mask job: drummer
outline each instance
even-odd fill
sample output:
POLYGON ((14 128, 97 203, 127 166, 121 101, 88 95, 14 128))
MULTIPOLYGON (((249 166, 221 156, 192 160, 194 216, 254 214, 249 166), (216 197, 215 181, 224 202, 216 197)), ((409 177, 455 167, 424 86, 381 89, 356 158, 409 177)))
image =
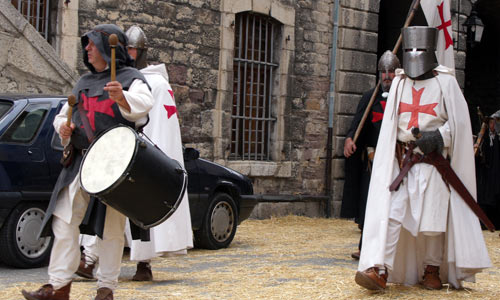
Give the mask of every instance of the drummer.
POLYGON ((63 145, 72 144, 74 156, 70 164, 64 167, 55 186, 40 232, 40 236, 48 236, 52 231, 55 236, 48 269, 49 283, 34 292, 21 291, 26 299, 47 300, 60 300, 69 299, 72 277, 80 264, 79 232, 98 235, 97 248, 101 259, 96 275, 98 280, 96 300, 113 299, 113 291, 117 285, 124 245, 125 216, 113 209, 90 197, 80 188, 79 171, 82 156, 92 140, 105 130, 119 124, 123 124, 132 127, 145 124, 148 112, 153 107, 153 97, 143 75, 136 69, 132 67, 133 61, 126 51, 127 39, 123 31, 115 25, 105 24, 96 27, 82 36, 83 60, 90 72, 80 78, 72 91, 78 102, 74 107, 70 126, 65 125, 69 107, 66 103, 55 119, 54 128, 59 134, 63 145), (111 34, 117 34, 119 44, 115 47, 116 57, 116 81, 110 81, 111 66, 111 52, 108 39, 111 34))

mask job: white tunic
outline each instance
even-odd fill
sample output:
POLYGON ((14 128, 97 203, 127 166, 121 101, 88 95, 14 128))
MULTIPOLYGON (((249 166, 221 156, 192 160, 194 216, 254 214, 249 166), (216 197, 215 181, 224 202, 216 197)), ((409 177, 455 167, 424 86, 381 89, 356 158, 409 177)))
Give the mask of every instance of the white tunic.
MULTIPOLYGON (((363 271, 371 267, 384 264, 388 223, 391 211, 391 204, 397 194, 389 192, 389 186, 399 173, 398 161, 395 157, 395 145, 398 138, 403 139, 399 134, 399 118, 408 117, 399 113, 404 73, 397 69, 397 75, 392 84, 385 111, 375 156, 366 210, 365 225, 363 235, 363 245, 358 270, 363 271)), ((448 214, 446 219, 445 248, 444 259, 440 269, 441 279, 459 288, 463 280, 474 281, 474 274, 491 265, 478 219, 454 189, 450 187, 448 199, 448 214)), ((447 148, 451 166, 470 192, 475 198, 476 193, 474 160, 471 129, 467 105, 456 80, 447 68, 440 66, 434 70, 440 72, 433 80, 437 82, 441 93, 435 94, 436 99, 426 97, 424 101, 437 102, 441 106, 436 113, 447 114, 447 121, 437 123, 435 128, 439 128, 447 148), (441 130, 449 130, 449 138, 446 132, 441 130)), ((423 270, 422 235, 418 234, 420 223, 427 224, 422 213, 416 212, 412 219, 422 221, 409 227, 406 217, 398 242, 394 269, 389 275, 389 282, 415 284, 422 278, 423 270)), ((433 193, 444 192, 440 195, 434 193, 431 199, 424 186, 431 181, 440 182, 432 166, 422 168, 421 163, 419 169, 412 170, 412 176, 419 179, 405 179, 405 186, 409 180, 414 182, 413 190, 405 188, 415 195, 411 197, 428 200, 446 197, 445 187, 436 186, 431 188, 433 193)), ((405 98, 401 100, 409 104, 412 98, 405 98)), ((419 113, 418 122, 425 122, 421 117, 419 113)), ((418 208, 425 212, 426 208, 418 208)), ((436 230, 432 225, 431 230, 436 230)))
MULTIPOLYGON (((411 169, 398 190, 393 193, 393 198, 389 217, 400 222, 413 236, 417 236, 418 232, 445 232, 447 220, 450 193, 440 174, 434 166, 427 164, 416 164, 411 169)), ((418 128, 422 131, 432 131, 439 129, 444 142, 443 154, 446 158, 451 139, 451 135, 448 124, 448 116, 438 80, 434 78, 418 81, 405 78, 400 83, 397 96, 399 100, 398 120, 397 141, 408 142, 416 140, 410 130, 414 127, 418 128)), ((418 148, 413 151, 421 153, 418 148)))
MULTIPOLYGON (((150 119, 148 124, 144 129, 144 133, 167 155, 184 165, 181 136, 177 111, 173 96, 173 91, 168 82, 168 75, 164 64, 158 65, 151 65, 141 70, 152 90, 153 97, 155 101, 154 105, 149 114, 150 119)), ((193 247, 193 237, 191 223, 187 189, 184 197, 178 208, 171 217, 161 224, 151 229, 151 242, 142 242, 138 240, 131 241, 129 232, 127 232, 127 237, 131 250, 130 255, 130 259, 136 261, 147 260, 164 254, 169 252, 186 253, 186 250, 193 247)))

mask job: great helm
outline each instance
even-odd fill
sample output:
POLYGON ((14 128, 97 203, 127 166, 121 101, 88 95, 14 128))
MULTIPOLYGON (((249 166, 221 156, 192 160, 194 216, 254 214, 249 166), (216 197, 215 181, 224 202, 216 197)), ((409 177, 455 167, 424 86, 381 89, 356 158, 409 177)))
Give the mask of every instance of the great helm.
POLYGON ((436 55, 435 55, 438 30, 434 27, 418 26, 408 27, 402 29, 403 43, 403 67, 405 72, 409 77, 414 78, 424 74, 438 66, 436 55))
POLYGON ((146 35, 140 27, 134 25, 129 28, 125 33, 127 37, 128 41, 128 47, 137 49, 137 56, 135 60, 135 64, 136 68, 141 69, 147 67, 147 49, 146 45, 147 41, 146 35))

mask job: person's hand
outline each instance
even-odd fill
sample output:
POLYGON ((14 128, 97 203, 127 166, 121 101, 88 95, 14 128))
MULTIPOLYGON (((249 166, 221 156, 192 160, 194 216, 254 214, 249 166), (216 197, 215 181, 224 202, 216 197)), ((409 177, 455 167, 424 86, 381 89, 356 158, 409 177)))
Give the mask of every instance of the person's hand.
POLYGON ((356 150, 356 146, 352 139, 353 138, 347 137, 344 144, 344 156, 347 158, 351 156, 356 150))
POLYGON ((121 83, 117 81, 110 81, 112 82, 108 82, 104 88, 104 90, 108 92, 109 97, 119 105, 124 108, 130 112, 130 107, 127 102, 123 93, 123 91, 121 83))
POLYGON ((59 130, 59 134, 62 140, 63 139, 67 139, 71 137, 72 133, 75 128, 75 124, 73 123, 70 124, 70 126, 67 126, 66 123, 64 123, 60 126, 59 130))

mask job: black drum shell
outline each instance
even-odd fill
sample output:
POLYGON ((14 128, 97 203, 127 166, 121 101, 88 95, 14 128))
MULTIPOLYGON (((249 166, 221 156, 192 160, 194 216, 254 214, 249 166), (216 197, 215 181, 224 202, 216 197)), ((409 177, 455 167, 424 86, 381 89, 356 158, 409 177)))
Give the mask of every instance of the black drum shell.
MULTIPOLYGON (((136 138, 136 145, 132 159, 124 172, 109 188, 97 193, 89 193, 82 184, 82 187, 85 191, 123 214, 141 228, 148 229, 161 223, 173 214, 181 202, 187 186, 187 173, 179 162, 167 156, 157 147, 144 139, 134 131, 136 138)), ((85 162, 86 155, 82 162, 82 167, 85 162)), ((106 131, 99 138, 105 137, 106 131)))

